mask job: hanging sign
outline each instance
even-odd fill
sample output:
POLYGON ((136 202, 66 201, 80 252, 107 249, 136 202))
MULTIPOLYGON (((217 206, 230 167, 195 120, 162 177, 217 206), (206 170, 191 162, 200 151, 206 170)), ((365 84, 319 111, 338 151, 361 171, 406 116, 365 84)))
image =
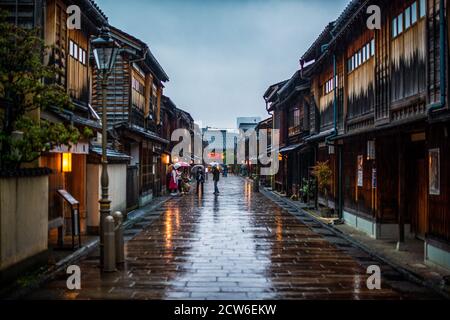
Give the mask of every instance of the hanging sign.
POLYGON ((56 146, 49 152, 53 153, 62 153, 83 154, 89 154, 89 144, 86 142, 79 142, 75 144, 70 144, 70 147, 65 145, 57 146, 56 146))
POLYGON ((363 157, 361 154, 359 157, 358 155, 357 166, 357 186, 359 187, 363 187, 363 157))
POLYGON ((377 188, 377 170, 378 169, 374 168, 372 170, 372 188, 375 189, 377 188))

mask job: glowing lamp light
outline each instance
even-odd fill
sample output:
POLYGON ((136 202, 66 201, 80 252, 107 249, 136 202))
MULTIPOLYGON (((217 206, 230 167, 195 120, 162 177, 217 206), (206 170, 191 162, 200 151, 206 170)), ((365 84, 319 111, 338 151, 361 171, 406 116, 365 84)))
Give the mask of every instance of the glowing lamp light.
POLYGON ((281 153, 278 155, 278 160, 281 161, 283 160, 283 157, 281 153))
POLYGON ((62 172, 67 173, 72 172, 72 154, 70 153, 63 153, 62 156, 62 172))
POLYGON ((163 158, 163 163, 167 165, 168 163, 169 165, 170 159, 169 155, 164 155, 163 158))

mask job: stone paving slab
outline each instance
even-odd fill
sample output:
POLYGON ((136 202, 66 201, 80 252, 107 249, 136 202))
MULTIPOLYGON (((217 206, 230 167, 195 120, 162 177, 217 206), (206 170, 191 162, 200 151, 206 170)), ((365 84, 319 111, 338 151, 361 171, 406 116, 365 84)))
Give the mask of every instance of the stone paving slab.
POLYGON ((47 285, 29 295, 27 299, 197 299, 227 299, 232 300, 265 299, 427 299, 438 298, 434 293, 405 279, 389 266, 375 260, 362 251, 343 241, 339 240, 318 224, 312 228, 261 194, 252 192, 251 184, 240 178, 231 176, 220 181, 221 194, 214 197, 211 180, 206 185, 203 197, 192 194, 169 200, 160 207, 160 215, 129 240, 126 245, 126 262, 116 273, 104 274, 99 271, 96 254, 79 263, 82 273, 82 289, 76 292, 65 289, 66 274, 62 273, 47 285), (383 274, 381 290, 368 290, 366 284, 366 267, 373 264, 379 265, 383 274))

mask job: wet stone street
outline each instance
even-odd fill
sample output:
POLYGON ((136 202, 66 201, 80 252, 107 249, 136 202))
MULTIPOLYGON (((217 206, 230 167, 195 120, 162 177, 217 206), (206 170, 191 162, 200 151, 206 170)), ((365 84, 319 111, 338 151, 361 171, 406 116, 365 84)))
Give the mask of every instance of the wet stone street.
POLYGON ((281 207, 260 193, 253 193, 249 182, 239 177, 227 177, 220 180, 220 196, 214 196, 211 178, 205 186, 205 193, 203 197, 194 194, 170 199, 157 209, 159 216, 132 237, 126 244, 126 264, 116 272, 105 274, 100 273, 97 253, 80 262, 81 272, 81 290, 71 291, 66 288, 67 274, 61 273, 53 280, 26 298, 35 299, 384 299, 437 298, 431 292, 408 281, 397 272, 335 235, 319 226, 308 226, 302 222, 286 208, 281 207), (365 272, 370 265, 380 265, 382 275, 381 290, 368 290, 366 283, 369 275, 365 272))

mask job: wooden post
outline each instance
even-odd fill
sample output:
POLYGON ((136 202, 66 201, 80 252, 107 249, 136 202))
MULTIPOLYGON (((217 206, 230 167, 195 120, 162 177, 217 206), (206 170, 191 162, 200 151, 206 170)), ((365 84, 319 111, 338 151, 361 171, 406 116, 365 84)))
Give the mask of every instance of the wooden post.
POLYGON ((159 125, 161 121, 161 100, 163 93, 163 89, 162 84, 159 84, 157 88, 157 103, 155 112, 156 114, 156 124, 159 125))
POLYGON ((145 76, 145 103, 144 116, 147 118, 150 112, 151 112, 150 107, 150 101, 152 98, 152 94, 151 89, 152 91, 152 85, 153 79, 151 74, 149 73, 148 72, 145 76))
POLYGON ((405 236, 404 231, 404 221, 405 213, 406 205, 405 207, 406 195, 406 177, 405 154, 405 142, 399 134, 398 143, 398 226, 399 230, 398 237, 397 250, 400 251, 404 249, 405 236))

